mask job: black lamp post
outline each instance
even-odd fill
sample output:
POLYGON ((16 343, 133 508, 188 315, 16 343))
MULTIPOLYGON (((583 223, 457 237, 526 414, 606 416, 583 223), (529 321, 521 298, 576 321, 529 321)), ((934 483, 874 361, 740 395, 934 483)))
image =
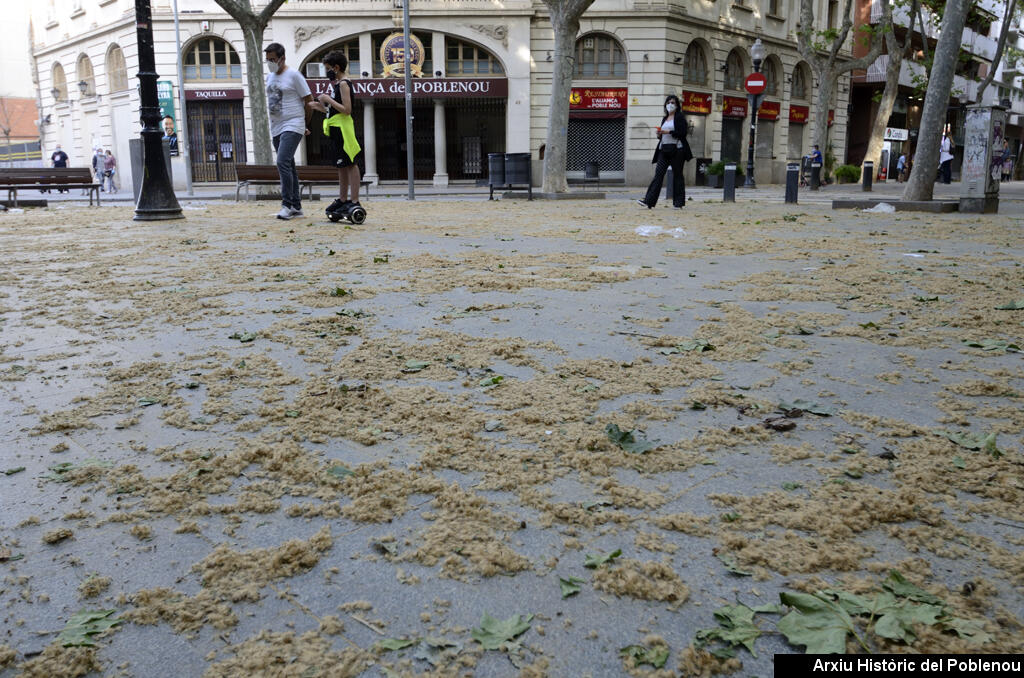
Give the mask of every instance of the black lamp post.
POLYGON ((55 101, 56 102, 60 102, 60 96, 62 92, 58 87, 54 87, 51 89, 51 93, 55 101))
POLYGON ((150 0, 135 0, 141 105, 140 115, 143 126, 141 134, 143 150, 143 176, 134 221, 179 219, 184 217, 171 183, 165 163, 162 138, 163 134, 159 127, 161 118, 157 92, 157 74, 155 70, 155 62, 150 0))
MULTIPOLYGON (((754 177, 754 162, 756 131, 759 104, 763 95, 757 94, 750 95, 752 109, 748 150, 747 173, 744 186, 750 188, 756 188, 754 177)), ((759 37, 751 47, 751 54, 754 72, 759 73, 762 62, 765 56, 765 49, 759 37)))
POLYGON ((80 81, 77 85, 81 95, 84 97, 86 94, 89 88, 88 82, 84 79, 80 81))

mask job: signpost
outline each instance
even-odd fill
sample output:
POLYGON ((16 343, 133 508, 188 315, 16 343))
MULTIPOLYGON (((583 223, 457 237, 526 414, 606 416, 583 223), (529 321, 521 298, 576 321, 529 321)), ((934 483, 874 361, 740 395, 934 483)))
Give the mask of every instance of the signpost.
POLYGON ((750 104, 751 116, 748 151, 747 173, 745 187, 756 188, 756 183, 754 177, 754 153, 758 112, 763 94, 767 86, 767 78, 759 71, 765 55, 765 49, 759 37, 751 47, 750 51, 753 63, 754 72, 747 76, 744 84, 750 104))

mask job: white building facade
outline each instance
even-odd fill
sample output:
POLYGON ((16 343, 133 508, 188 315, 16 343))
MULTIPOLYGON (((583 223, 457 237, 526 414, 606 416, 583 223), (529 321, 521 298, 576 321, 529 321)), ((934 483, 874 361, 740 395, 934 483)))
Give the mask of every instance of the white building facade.
MULTIPOLYGON (((757 128, 757 181, 782 182, 786 163, 807 153, 815 82, 795 43, 798 0, 698 0, 692 3, 597 0, 583 17, 577 43, 568 138, 569 179, 582 176, 586 162, 599 162, 602 178, 639 186, 650 180, 655 128, 667 94, 680 95, 691 126, 690 143, 697 158, 746 162, 751 118, 742 79, 753 70, 748 49, 760 37, 768 52, 762 69, 769 83, 757 128)), ((411 29, 424 50, 414 89, 414 177, 438 185, 486 180, 488 153, 530 152, 538 182, 546 136, 552 72, 553 33, 542 2, 510 0, 499 5, 485 0, 411 0, 411 29)), ((136 43, 133 0, 53 0, 33 13, 33 57, 41 109, 43 149, 60 142, 75 166, 87 165, 94 147, 110 148, 118 158, 123 183, 130 181, 129 140, 139 136, 136 43)), ((184 115, 195 182, 234 182, 234 164, 253 161, 252 123, 243 38, 239 26, 211 0, 179 0, 183 71, 179 79, 173 12, 168 0, 153 0, 153 24, 162 106, 178 123, 184 115)), ((319 61, 329 50, 342 49, 348 56, 355 90, 357 127, 365 153, 365 177, 378 182, 406 181, 403 78, 390 77, 380 51, 390 35, 401 31, 401 11, 381 0, 291 0, 276 13, 264 36, 264 44, 279 42, 286 47, 288 64, 304 73, 314 90, 325 91, 319 61)), ((848 80, 838 82, 830 143, 840 157, 845 146, 848 80)), ((326 146, 316 126, 300 150, 302 164, 325 163, 326 146)), ((176 186, 184 185, 184 154, 171 159, 176 186)), ((829 18, 827 0, 820 0, 821 28, 829 18)), ((687 163, 688 182, 694 181, 697 163, 687 163)))

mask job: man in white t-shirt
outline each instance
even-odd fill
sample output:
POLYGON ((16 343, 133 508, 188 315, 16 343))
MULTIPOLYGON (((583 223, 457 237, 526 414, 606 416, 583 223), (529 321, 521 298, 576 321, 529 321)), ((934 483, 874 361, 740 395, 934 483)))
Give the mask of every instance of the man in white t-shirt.
POLYGON ((288 68, 285 62, 285 49, 280 43, 271 43, 265 50, 268 73, 266 80, 266 92, 272 139, 277 156, 277 165, 281 183, 282 207, 276 218, 284 220, 303 215, 301 207, 301 193, 294 158, 298 145, 305 135, 309 135, 308 120, 311 110, 307 105, 313 98, 305 80, 298 71, 288 68))

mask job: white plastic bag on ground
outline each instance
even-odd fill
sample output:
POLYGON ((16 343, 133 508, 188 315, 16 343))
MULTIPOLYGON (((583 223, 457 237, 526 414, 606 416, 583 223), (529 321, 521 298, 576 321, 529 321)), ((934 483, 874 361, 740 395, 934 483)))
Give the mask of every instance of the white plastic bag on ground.
POLYGON ((888 203, 878 203, 878 204, 871 208, 864 209, 863 212, 874 213, 895 213, 896 210, 894 206, 888 203))
POLYGON ((641 225, 634 229, 636 234, 645 237, 649 237, 664 234, 669 234, 676 239, 687 234, 684 229, 677 227, 670 230, 666 230, 657 225, 641 225))

